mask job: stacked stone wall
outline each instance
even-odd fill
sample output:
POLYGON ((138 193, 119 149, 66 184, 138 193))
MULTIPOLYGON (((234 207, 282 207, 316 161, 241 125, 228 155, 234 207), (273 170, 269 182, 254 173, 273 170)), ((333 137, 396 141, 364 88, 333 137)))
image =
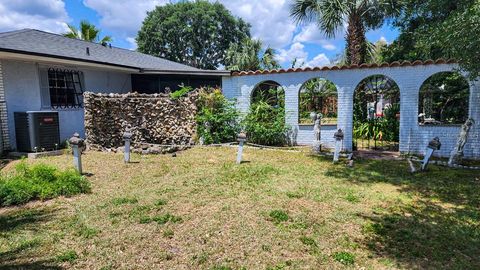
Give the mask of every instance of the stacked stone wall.
POLYGON ((132 140, 133 151, 146 153, 169 152, 188 147, 194 143, 196 128, 195 118, 197 111, 196 101, 198 96, 198 91, 192 91, 185 96, 177 99, 172 99, 169 95, 161 94, 155 94, 151 95, 134 93, 122 94, 101 94, 88 92, 84 94, 86 142, 89 149, 108 151, 117 151, 124 145, 123 136, 124 130, 129 129, 133 133, 132 140), (164 145, 176 145, 171 147, 164 145))

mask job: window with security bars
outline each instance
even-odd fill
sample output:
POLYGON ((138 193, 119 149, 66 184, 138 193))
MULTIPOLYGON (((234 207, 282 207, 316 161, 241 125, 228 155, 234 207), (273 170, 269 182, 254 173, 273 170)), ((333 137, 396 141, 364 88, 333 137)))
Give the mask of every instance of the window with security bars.
POLYGON ((48 71, 48 82, 50 97, 50 104, 52 108, 78 108, 83 106, 83 96, 82 73, 78 71, 61 69, 57 69, 50 68, 48 71))

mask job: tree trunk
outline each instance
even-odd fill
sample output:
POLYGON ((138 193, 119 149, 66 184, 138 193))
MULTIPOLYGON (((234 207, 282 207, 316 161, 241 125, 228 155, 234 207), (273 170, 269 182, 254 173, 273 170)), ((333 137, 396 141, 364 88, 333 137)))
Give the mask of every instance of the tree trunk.
POLYGON ((361 16, 355 13, 351 13, 348 20, 349 23, 346 36, 347 50, 346 54, 347 56, 347 64, 355 64, 359 65, 365 63, 366 59, 367 51, 367 47, 365 33, 365 29, 362 20, 361 16))

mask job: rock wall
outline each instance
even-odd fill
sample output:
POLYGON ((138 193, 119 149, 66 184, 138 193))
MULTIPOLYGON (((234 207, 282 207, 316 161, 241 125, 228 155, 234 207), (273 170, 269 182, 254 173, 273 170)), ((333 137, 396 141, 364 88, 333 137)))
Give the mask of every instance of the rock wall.
POLYGON ((134 152, 153 153, 160 153, 171 152, 188 147, 193 144, 196 131, 195 117, 197 112, 196 102, 198 95, 198 91, 193 91, 178 99, 171 99, 169 95, 163 94, 155 94, 151 95, 134 93, 122 94, 112 94, 84 93, 85 121, 86 140, 88 149, 114 151, 121 150, 124 143, 122 136, 127 127, 132 133, 132 144, 134 152), (161 145, 179 145, 175 147, 166 147, 161 145))

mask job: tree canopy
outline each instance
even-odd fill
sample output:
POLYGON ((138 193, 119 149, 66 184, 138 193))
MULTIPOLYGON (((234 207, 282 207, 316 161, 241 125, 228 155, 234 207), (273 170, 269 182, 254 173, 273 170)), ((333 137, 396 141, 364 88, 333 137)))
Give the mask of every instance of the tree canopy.
POLYGON ((250 38, 250 25, 239 18, 234 17, 223 5, 217 2, 213 3, 202 0, 198 0, 193 2, 185 1, 158 6, 152 11, 148 12, 136 39, 140 52, 164 58, 177 62, 204 69, 216 69, 222 65, 226 65, 226 53, 231 44, 239 43, 246 38, 250 38))
POLYGON ((402 12, 394 20, 393 25, 400 30, 400 36, 382 53, 385 60, 390 62, 404 60, 422 60, 444 58, 453 58, 459 61, 462 68, 470 72, 472 77, 477 77, 480 71, 480 0, 459 0, 455 1, 447 0, 427 0, 423 1, 413 0, 404 0, 402 12))
POLYGON ((100 34, 101 30, 99 29, 94 25, 83 19, 80 23, 79 28, 76 27, 72 25, 68 24, 69 32, 63 34, 63 36, 71 38, 79 39, 92 42, 97 42, 102 43, 111 42, 112 38, 109 36, 105 36, 102 38, 100 38, 100 34))

